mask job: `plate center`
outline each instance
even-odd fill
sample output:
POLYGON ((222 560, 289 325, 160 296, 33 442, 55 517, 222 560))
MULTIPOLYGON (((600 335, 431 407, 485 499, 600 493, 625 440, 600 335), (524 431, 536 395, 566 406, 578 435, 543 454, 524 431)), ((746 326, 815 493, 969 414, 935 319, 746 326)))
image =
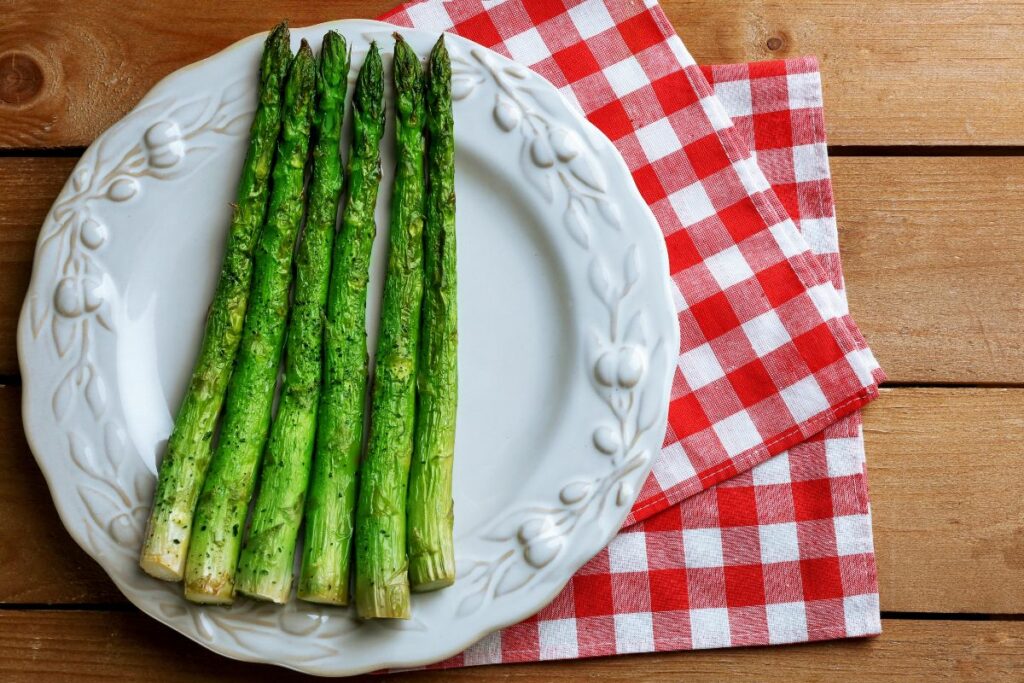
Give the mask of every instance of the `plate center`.
MULTIPOLYGON (((546 445, 574 398, 572 376, 579 364, 570 286, 544 220, 530 194, 491 159, 464 144, 457 159, 459 281, 460 386, 455 477, 457 531, 460 535, 493 517, 516 498, 551 450, 546 445)), ((233 164, 222 158, 179 184, 167 197, 151 197, 154 202, 189 196, 195 198, 190 214, 200 218, 185 224, 157 216, 135 245, 121 307, 122 331, 117 349, 121 395, 131 438, 142 459, 152 471, 161 455, 196 356, 207 309, 217 280, 230 213, 227 198, 240 157, 233 164), (224 187, 223 193, 202 192, 202 186, 224 187)), ((368 310, 368 338, 372 355, 376 342, 379 308, 386 268, 390 172, 394 165, 389 147, 384 146, 384 174, 377 214, 378 233, 374 248, 368 310)))

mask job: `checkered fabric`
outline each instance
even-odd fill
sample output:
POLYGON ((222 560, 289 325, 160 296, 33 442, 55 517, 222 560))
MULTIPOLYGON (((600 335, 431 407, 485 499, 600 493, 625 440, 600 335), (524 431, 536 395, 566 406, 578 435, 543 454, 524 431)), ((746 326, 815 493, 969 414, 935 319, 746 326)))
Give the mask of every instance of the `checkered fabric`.
POLYGON ((592 656, 620 653, 792 642, 873 634, 879 631, 878 601, 858 408, 874 398, 883 375, 848 313, 840 268, 817 63, 812 59, 704 68, 695 64, 656 3, 532 0, 496 2, 428 0, 400 7, 382 18, 397 24, 458 33, 523 62, 558 86, 618 147, 665 234, 682 338, 664 447, 624 527, 611 545, 581 569, 555 601, 530 620, 496 633, 441 666, 592 656))

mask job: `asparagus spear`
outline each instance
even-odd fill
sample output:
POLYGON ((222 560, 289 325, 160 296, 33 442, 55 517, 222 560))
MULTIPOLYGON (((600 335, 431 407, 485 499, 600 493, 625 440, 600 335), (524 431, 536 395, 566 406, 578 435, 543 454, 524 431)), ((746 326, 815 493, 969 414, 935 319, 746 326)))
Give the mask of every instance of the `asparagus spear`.
POLYGON ((383 298, 372 400, 371 422, 367 453, 362 468, 356 523, 355 599, 360 617, 408 618, 410 609, 405 533, 406 490, 413 444, 417 348, 423 283, 422 274, 424 207, 424 101, 422 68, 415 52, 396 34, 393 71, 396 96, 396 172, 392 191, 389 258, 383 298))
POLYGON ((430 591, 450 585, 454 580, 452 472, 455 438, 458 379, 457 285, 454 168, 454 130, 451 97, 451 66, 442 35, 430 55, 427 92, 427 125, 428 129, 426 226, 425 230, 423 322, 417 381, 419 402, 416 421, 415 448, 409 480, 408 511, 409 578, 413 591, 430 591))
POLYGON ((237 591, 281 604, 286 602, 290 593, 295 547, 302 514, 314 444, 317 405, 321 380, 321 344, 332 248, 342 182, 339 143, 349 65, 344 37, 333 31, 324 36, 316 84, 317 100, 313 115, 314 147, 306 229, 298 250, 295 293, 286 341, 286 366, 284 384, 261 469, 259 493, 238 566, 237 591))
POLYGON ((243 318, 246 310, 253 267, 251 255, 267 210, 268 182, 275 145, 281 126, 281 90, 291 58, 288 27, 283 22, 269 34, 264 47, 260 67, 258 104, 250 131, 250 140, 239 184, 221 274, 209 313, 199 355, 175 422, 159 472, 159 479, 140 557, 140 568, 156 578, 176 581, 182 578, 186 554, 191 535, 194 509, 210 459, 212 434, 221 408, 241 334, 243 318))
POLYGON ((374 214, 381 174, 379 145, 384 129, 384 115, 382 61, 374 42, 359 73, 353 96, 353 137, 347 173, 348 193, 340 233, 334 243, 324 338, 324 374, 318 414, 317 441, 307 502, 304 552, 298 592, 300 598, 315 602, 345 605, 348 601, 348 578, 357 471, 362 438, 368 360, 365 333, 367 288, 371 250, 376 231, 374 214))
POLYGON ((195 531, 188 553, 185 574, 185 598, 198 602, 231 603, 241 535, 254 485, 257 468, 270 424, 271 410, 285 332, 293 252, 303 213, 303 185, 314 96, 315 58, 305 40, 292 63, 284 91, 283 126, 272 173, 272 189, 267 219, 256 247, 250 305, 245 316, 239 352, 229 384, 219 444, 215 452, 199 500, 194 521, 195 531))

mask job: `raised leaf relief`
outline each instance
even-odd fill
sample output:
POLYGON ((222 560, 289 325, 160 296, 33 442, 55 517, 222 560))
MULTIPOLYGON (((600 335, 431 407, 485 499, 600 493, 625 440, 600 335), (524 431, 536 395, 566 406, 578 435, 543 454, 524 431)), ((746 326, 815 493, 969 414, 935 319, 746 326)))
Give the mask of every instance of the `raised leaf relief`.
MULTIPOLYGON (((648 367, 650 355, 643 330, 642 302, 630 297, 642 267, 637 248, 629 244, 622 256, 622 280, 617 279, 597 256, 592 257, 588 271, 589 288, 606 312, 609 323, 606 334, 592 329, 588 355, 592 363, 592 385, 607 410, 606 417, 594 426, 592 440, 595 453, 607 460, 609 466, 604 472, 590 479, 577 479, 564 484, 552 504, 523 506, 495 520, 485 538, 499 544, 493 557, 464 563, 458 578, 470 587, 470 593, 459 603, 458 614, 465 616, 476 612, 495 599, 503 597, 529 584, 562 553, 582 521, 597 515, 609 504, 621 508, 628 506, 637 493, 629 476, 650 463, 651 454, 640 447, 641 439, 655 425, 647 413, 660 404, 659 387, 648 367), (519 552, 507 551, 507 541, 514 537, 518 544, 519 552), (628 315, 628 330, 622 330, 624 314, 628 315)), ((653 351, 660 350, 660 339, 653 351)))
POLYGON ((584 145, 578 134, 553 121, 542 100, 526 82, 526 69, 518 64, 513 68, 498 65, 492 57, 482 50, 470 50, 470 60, 453 54, 453 99, 469 98, 489 78, 497 88, 493 109, 495 121, 501 130, 508 133, 517 131, 521 138, 521 163, 524 174, 532 185, 540 190, 545 199, 550 202, 556 198, 550 187, 557 182, 565 190, 563 221, 571 237, 584 249, 590 249, 591 210, 603 221, 617 228, 620 222, 620 212, 607 197, 607 178, 591 150, 584 145))

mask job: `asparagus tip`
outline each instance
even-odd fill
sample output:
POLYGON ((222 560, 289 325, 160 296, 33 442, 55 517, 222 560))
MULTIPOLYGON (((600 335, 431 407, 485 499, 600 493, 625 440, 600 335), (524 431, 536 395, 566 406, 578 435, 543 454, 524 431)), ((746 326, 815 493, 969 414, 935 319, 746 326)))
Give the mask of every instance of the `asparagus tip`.
MULTIPOLYGON (((447 50, 444 38, 444 34, 441 34, 431 51, 429 58, 429 68, 437 77, 441 77, 450 70, 450 59, 447 50)), ((445 76, 440 80, 448 80, 449 76, 445 76)))
MULTIPOLYGON (((363 64, 363 68, 360 69, 359 80, 364 81, 366 86, 379 83, 381 79, 382 62, 380 52, 376 42, 372 40, 370 47, 363 64)), ((370 91, 376 93, 377 88, 375 87, 370 91)), ((374 93, 374 97, 378 96, 374 93)))
POLYGON ((289 47, 290 39, 290 34, 287 21, 286 19, 275 26, 269 33, 266 42, 268 46, 275 44, 285 48, 289 47))
POLYGON ((337 42, 341 46, 345 46, 345 38, 337 30, 331 30, 324 34, 323 41, 325 45, 328 44, 337 42))

